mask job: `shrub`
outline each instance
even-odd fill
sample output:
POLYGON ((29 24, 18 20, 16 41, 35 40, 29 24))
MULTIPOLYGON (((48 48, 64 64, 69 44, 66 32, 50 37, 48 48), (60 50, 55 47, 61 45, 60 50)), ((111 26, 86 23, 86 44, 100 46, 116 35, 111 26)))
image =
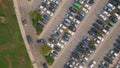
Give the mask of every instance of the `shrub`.
POLYGON ((52 49, 50 46, 46 45, 41 45, 39 49, 41 55, 42 53, 43 56, 47 56, 50 52, 52 49))
POLYGON ((50 56, 45 56, 46 60, 49 65, 52 65, 54 61, 54 58, 50 56))

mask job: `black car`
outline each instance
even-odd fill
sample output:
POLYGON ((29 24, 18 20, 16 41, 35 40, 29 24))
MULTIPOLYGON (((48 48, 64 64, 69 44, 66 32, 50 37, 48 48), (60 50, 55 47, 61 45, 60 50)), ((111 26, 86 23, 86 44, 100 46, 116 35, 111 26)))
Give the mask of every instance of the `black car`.
POLYGON ((37 25, 39 28, 43 28, 45 26, 41 23, 37 23, 37 25))
POLYGON ((55 12, 55 8, 51 7, 49 7, 49 10, 54 13, 55 12))
POLYGON ((26 37, 29 44, 32 44, 33 43, 32 39, 30 35, 27 35, 26 37))
POLYGON ((96 22, 101 25, 105 24, 104 23, 102 20, 98 19, 97 18, 96 22))
POLYGON ((47 7, 47 4, 44 2, 43 2, 40 4, 44 7, 47 7))
POLYGON ((116 43, 114 45, 116 48, 120 50, 120 44, 116 43))
POLYGON ((92 27, 91 30, 96 33, 98 33, 98 30, 92 27))
POLYGON ((117 17, 114 15, 113 15, 109 17, 109 21, 110 20, 115 23, 117 22, 117 17))
POLYGON ((44 18, 48 20, 51 18, 46 14, 44 14, 43 17, 44 18))
POLYGON ((119 0, 109 0, 111 4, 112 4, 117 7, 119 4, 119 0))
POLYGON ((120 45, 120 39, 116 39, 117 43, 119 43, 120 45))
POLYGON ((47 64, 45 63, 43 63, 43 68, 48 68, 47 64))
POLYGON ((105 57, 104 60, 110 64, 112 64, 113 63, 111 59, 109 57, 105 57))
POLYGON ((40 20, 43 24, 47 24, 47 21, 43 18, 40 19, 40 20))
POLYGON ((110 27, 107 25, 106 24, 103 28, 108 31, 110 30, 110 27))
POLYGON ((96 35, 97 34, 93 31, 91 30, 87 32, 89 33, 89 34, 95 37, 96 35))
POLYGON ((25 19, 23 18, 21 19, 23 26, 26 26, 27 24, 25 19))
POLYGON ((77 11, 77 9, 73 7, 71 7, 68 9, 74 13, 78 12, 77 11))
POLYGON ((52 7, 56 9, 58 5, 55 3, 51 2, 50 5, 52 7))
POLYGON ((93 23, 93 26, 98 29, 101 30, 101 28, 97 23, 93 23))
POLYGON ((71 26, 67 27, 72 31, 75 32, 76 30, 77 29, 73 26, 71 26))
POLYGON ((82 21, 84 17, 83 17, 79 15, 75 16, 75 18, 81 21, 82 21))
POLYGON ((119 53, 120 50, 116 48, 112 49, 115 51, 113 52, 119 53))
POLYGON ((58 51, 59 53, 61 50, 61 48, 57 46, 54 46, 54 50, 58 51))
POLYGON ((45 40, 43 39, 37 39, 37 43, 45 43, 45 40))

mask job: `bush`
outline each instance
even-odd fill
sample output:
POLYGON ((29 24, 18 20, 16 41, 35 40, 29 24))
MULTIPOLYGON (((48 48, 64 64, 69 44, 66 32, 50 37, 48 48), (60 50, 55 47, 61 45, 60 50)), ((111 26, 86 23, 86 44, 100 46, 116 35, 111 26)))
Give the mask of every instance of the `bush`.
POLYGON ((43 29, 36 26, 35 28, 36 28, 37 35, 39 35, 43 30, 43 29))
POLYGON ((52 49, 50 46, 46 45, 41 45, 39 49, 41 55, 46 56, 49 54, 52 49))
POLYGON ((49 65, 52 65, 54 61, 54 58, 50 56, 45 56, 46 60, 49 65))
POLYGON ((89 43, 89 45, 94 45, 95 44, 94 40, 90 40, 89 43))
POLYGON ((42 16, 39 12, 35 10, 35 11, 30 12, 30 18, 31 18, 33 22, 33 25, 35 28, 38 36, 42 31, 42 28, 40 28, 36 25, 40 22, 39 21, 42 17, 42 16))

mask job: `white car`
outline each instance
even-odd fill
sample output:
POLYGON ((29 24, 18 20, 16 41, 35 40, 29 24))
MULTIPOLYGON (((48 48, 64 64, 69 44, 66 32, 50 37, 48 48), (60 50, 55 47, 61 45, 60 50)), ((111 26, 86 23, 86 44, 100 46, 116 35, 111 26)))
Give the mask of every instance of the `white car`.
POLYGON ((117 13, 115 13, 115 16, 118 18, 116 19, 120 19, 120 15, 117 13))
POLYGON ((99 14, 98 16, 105 21, 106 19, 107 21, 107 17, 102 14, 99 14))
POLYGON ((95 43, 97 44, 101 43, 99 42, 101 41, 96 38, 94 38, 95 43))
POLYGON ((54 47, 54 45, 50 43, 48 43, 46 44, 52 48, 54 47))
POLYGON ((57 44, 61 49, 64 48, 64 45, 59 42, 57 44))
POLYGON ((99 45, 95 43, 94 45, 97 47, 99 45))
POLYGON ((75 23, 77 24, 80 24, 80 21, 78 20, 77 19, 75 23))
POLYGON ((68 14, 65 16, 71 20, 73 20, 73 16, 72 16, 68 14))
POLYGON ((90 8, 92 7, 87 4, 86 4, 83 6, 89 10, 92 9, 90 8))
POLYGON ((74 17, 73 22, 78 25, 80 24, 80 21, 75 18, 74 17))
POLYGON ((72 22, 67 18, 64 19, 64 20, 69 23, 72 22))
POLYGON ((96 62, 97 61, 91 61, 90 65, 89 63, 89 68, 93 68, 95 66, 96 62))
POLYGON ((115 6, 110 3, 109 4, 108 2, 107 7, 110 7, 113 11, 115 8, 115 6))
POLYGON ((48 10, 47 11, 46 13, 51 16, 53 16, 53 13, 48 10))
POLYGON ((74 35, 74 32, 69 30, 68 29, 68 33, 71 33, 69 34, 74 35))
POLYGON ((97 37, 100 41, 104 41, 104 38, 100 36, 97 36, 97 37))
POLYGON ((67 27, 63 25, 61 28, 63 29, 67 29, 67 27))
POLYGON ((110 13, 106 11, 103 11, 102 14, 108 17, 110 16, 110 13))
POLYGON ((106 30, 104 29, 103 29, 102 28, 102 32, 107 35, 110 33, 106 30))
POLYGON ((44 13, 47 9, 41 5, 40 8, 39 6, 40 11, 44 11, 44 13))
POLYGON ((86 13, 88 13, 88 9, 84 8, 82 10, 86 13))

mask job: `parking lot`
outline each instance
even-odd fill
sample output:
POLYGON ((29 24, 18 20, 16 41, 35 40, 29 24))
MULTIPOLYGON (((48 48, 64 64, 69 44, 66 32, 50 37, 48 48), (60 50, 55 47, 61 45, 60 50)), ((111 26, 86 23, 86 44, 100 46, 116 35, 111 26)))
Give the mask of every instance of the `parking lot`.
MULTIPOLYGON (((39 40, 40 39, 44 39, 53 49, 50 54, 54 59, 56 59, 54 63, 51 67, 52 68, 63 68, 63 67, 70 58, 71 54, 76 47, 84 38, 85 37, 89 37, 87 38, 93 39, 98 46, 96 48, 95 52, 89 57, 85 67, 87 68, 89 65, 91 61, 95 60, 97 62, 92 62, 96 64, 94 67, 95 68, 99 67, 98 66, 98 65, 104 57, 113 47, 112 45, 113 45, 115 41, 119 34, 120 30, 116 30, 120 27, 120 25, 118 21, 117 24, 114 25, 114 23, 110 21, 109 23, 110 27, 110 32, 108 32, 109 28, 104 29, 98 26, 98 24, 100 25, 100 23, 98 23, 96 25, 96 20, 98 19, 107 20, 108 23, 107 17, 111 20, 115 22, 116 19, 112 19, 115 17, 111 16, 111 18, 109 18, 110 14, 107 12, 109 12, 115 9, 114 8, 112 5, 112 9, 106 8, 109 11, 105 12, 101 12, 105 9, 103 8, 108 2, 108 0, 100 1, 102 0, 96 0, 94 4, 92 6, 88 5, 87 4, 85 8, 82 8, 82 11, 84 12, 78 12, 79 10, 77 9, 77 13, 81 15, 76 15, 76 10, 74 9, 73 5, 77 3, 78 2, 74 3, 73 4, 74 0, 68 0, 70 1, 64 0, 66 1, 59 2, 59 1, 54 3, 59 3, 60 6, 57 7, 57 9, 51 10, 51 8, 50 7, 51 12, 50 12, 45 8, 43 8, 47 5, 45 3, 41 3, 45 6, 43 7, 37 7, 37 11, 38 9, 43 15, 44 19, 42 19, 43 24, 44 26, 44 30, 39 37, 39 40), (100 30, 102 30, 102 33, 105 34, 105 37, 97 36, 95 35, 101 34, 97 31, 100 30), (57 34, 59 35, 60 32, 60 35, 57 41, 52 38, 52 42, 50 41, 52 36, 53 37, 56 38, 56 35, 53 34, 57 34), (59 52, 55 51, 54 49, 55 47, 53 46, 59 46, 58 51, 61 51, 59 52), (70 20, 74 22, 74 23, 71 23, 69 22, 70 20), (66 22, 70 23, 71 25, 66 24, 66 22), (85 19, 84 17, 82 18, 81 16, 85 16, 85 19), (88 9, 87 11, 88 8, 90 10, 88 13, 88 9), (93 28, 91 29, 92 28, 90 27, 95 27, 93 28), (103 15, 107 14, 106 15, 106 16, 103 15), (74 24, 75 22, 77 24, 74 24), (92 30, 90 32, 90 29, 92 30), (72 6, 71 8, 69 7, 72 6), (87 33, 89 32, 90 34, 87 33), (42 8, 42 12, 41 10, 42 8), (69 8, 69 12, 68 10, 69 8), (45 12, 46 10, 46 14, 45 12), (73 14, 74 12, 75 14, 73 14), (79 24, 80 22, 80 26, 79 24), (94 22, 95 24, 93 24, 94 22), (57 31, 61 31, 59 32, 57 31), (57 57, 56 55, 57 53, 57 57), (87 6, 87 9, 86 8, 87 6), (51 13, 52 12, 54 13, 51 13), (101 13, 103 14, 100 14, 101 13), (74 16, 75 15, 77 16, 74 16), (44 20, 45 19, 47 20, 44 20), (53 54, 54 53, 56 54, 53 54)), ((29 27, 25 27, 25 29, 32 29, 32 33, 31 31, 26 31, 27 34, 31 34, 33 40, 33 44, 35 45, 39 45, 36 43, 36 39, 38 39, 38 38, 35 34, 35 30, 32 28, 31 23, 28 23, 29 27), (34 34, 33 32, 34 30, 34 34)), ((75 7, 79 8, 85 6, 85 5, 78 5, 75 7)), ((33 7, 31 9, 35 8, 35 7, 39 5, 37 4, 33 7)), ((21 8, 21 10, 25 9, 26 8, 21 8)), ((37 56, 37 54, 39 53, 35 52, 37 56)), ((49 4, 49 2, 46 3, 49 4)), ((23 13, 22 13, 23 15, 25 14, 23 13)), ((117 17, 119 16, 117 15, 116 15, 117 17)), ((37 61, 38 63, 40 62, 38 61, 37 61)), ((27 16, 26 18, 28 19, 27 16)), ((80 3, 82 3, 81 1, 80 3)), ((35 48, 34 46, 33 48, 35 48)), ((111 8, 111 5, 110 6, 111 8)))
POLYGON ((94 54, 93 52, 93 54, 90 58, 87 64, 89 64, 91 60, 95 60, 97 64, 96 67, 93 68, 97 68, 99 63, 100 63, 108 52, 113 49, 113 44, 114 46, 115 41, 118 37, 120 35, 119 31, 120 33, 120 30, 118 30, 118 26, 119 28, 120 26, 119 22, 115 27, 115 29, 114 27, 110 34, 106 39, 105 41, 104 39, 104 42, 100 44, 98 48, 95 52, 94 54))
POLYGON ((92 26, 92 25, 95 21, 97 19, 97 15, 103 10, 103 7, 107 2, 107 1, 99 3, 99 2, 98 0, 95 4, 95 8, 94 6, 93 9, 89 12, 87 17, 85 17, 85 18, 82 22, 82 23, 79 27, 74 36, 71 37, 72 39, 71 38, 69 42, 65 48, 66 49, 62 51, 62 56, 61 54, 58 60, 57 60, 56 59, 55 67, 59 67, 58 68, 64 65, 67 60, 68 60, 71 53, 78 43, 82 40, 84 36, 89 36, 87 32, 92 26), (56 65, 56 62, 58 65, 57 61, 58 61, 59 62, 59 66, 56 65), (101 5, 102 5, 102 6, 98 6, 101 5), (98 3, 100 4, 97 4, 98 3), (97 9, 98 8, 100 9, 97 9), (90 17, 92 18, 89 18, 90 17))

